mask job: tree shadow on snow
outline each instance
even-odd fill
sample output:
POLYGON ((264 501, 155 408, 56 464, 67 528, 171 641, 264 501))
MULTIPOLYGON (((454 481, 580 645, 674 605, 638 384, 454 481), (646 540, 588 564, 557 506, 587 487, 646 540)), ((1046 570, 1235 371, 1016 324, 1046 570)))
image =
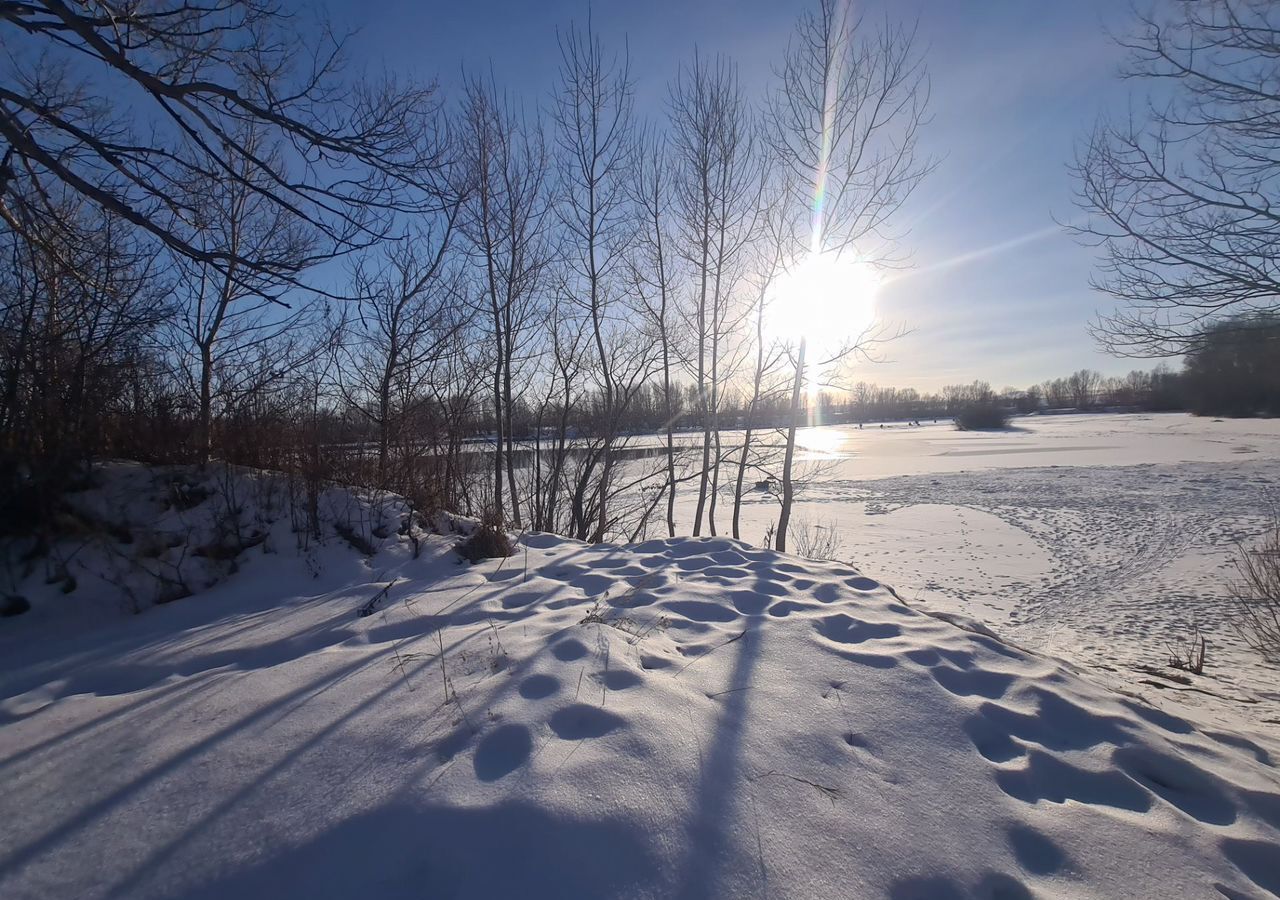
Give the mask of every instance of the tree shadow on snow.
POLYGON ((184 894, 193 900, 299 897, 376 897, 386 899, 445 897, 617 897, 653 879, 657 864, 644 835, 636 828, 612 820, 570 821, 521 802, 479 808, 391 805, 351 817, 301 845, 284 850, 184 894), (563 860, 561 867, 548 867, 549 858, 563 860))
POLYGON ((762 862, 745 857, 730 832, 734 819, 734 805, 742 799, 744 780, 749 776, 741 770, 742 748, 754 671, 760 656, 761 636, 759 615, 747 617, 747 628, 722 652, 736 652, 729 679, 722 694, 723 703, 713 740, 701 760, 701 777, 691 812, 686 855, 678 873, 678 897, 688 900, 732 894, 722 882, 726 872, 753 883, 758 883, 766 877, 762 862))

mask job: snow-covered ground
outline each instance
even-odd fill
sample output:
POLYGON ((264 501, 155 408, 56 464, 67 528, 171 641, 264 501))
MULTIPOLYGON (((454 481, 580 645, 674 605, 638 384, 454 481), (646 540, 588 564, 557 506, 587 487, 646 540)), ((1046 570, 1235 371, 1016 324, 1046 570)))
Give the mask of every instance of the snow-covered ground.
MULTIPOLYGON (((645 897, 1056 898, 1280 896, 1280 780, 1275 671, 1259 665, 1232 634, 1225 588, 1232 541, 1256 533, 1280 483, 1280 422, 1212 422, 1178 416, 1023 419, 1012 433, 959 434, 947 428, 821 429, 806 434, 811 458, 832 464, 801 502, 799 515, 838 530, 849 565, 790 557, 722 538, 652 540, 629 547, 591 546, 546 535, 525 535, 515 557, 466 565, 453 549, 457 539, 414 528, 398 498, 330 489, 320 493, 254 472, 207 474, 113 465, 93 488, 70 498, 67 540, 34 570, 9 557, 7 589, 30 595, 34 609, 0 625, 0 897, 645 897), (1132 666, 1164 664, 1164 642, 1194 623, 1209 637, 1208 669, 1188 690, 1132 666)), ((763 493, 749 503, 746 536, 757 540, 776 508, 763 493)))
MULTIPOLYGON (((1216 420, 1179 414, 1026 416, 1006 432, 958 432, 948 424, 816 428, 801 434, 809 449, 806 459, 825 468, 796 506, 799 520, 838 532, 841 558, 895 587, 902 596, 971 615, 1017 643, 1087 665, 1122 689, 1174 699, 1190 713, 1216 724, 1253 730, 1280 749, 1280 673, 1248 649, 1237 630, 1229 588, 1239 541, 1256 539, 1280 505, 1280 420, 1216 420), (1137 668, 1167 669, 1168 647, 1188 640, 1197 627, 1207 640, 1206 673, 1187 687, 1137 668)), ((770 495, 753 492, 743 514, 743 537, 757 543, 778 511, 770 495)), ((692 517, 691 495, 681 504, 692 517)))
POLYGON ((875 580, 844 565, 789 558, 722 539, 651 541, 623 549, 531 535, 512 559, 461 565, 448 538, 426 537, 416 560, 404 536, 390 536, 367 562, 339 542, 317 557, 318 579, 286 552, 247 551, 236 575, 195 596, 82 633, 3 641, 0 686, 0 896, 9 897, 812 897, 816 898, 1255 897, 1280 891, 1280 788, 1274 756, 1244 736, 1206 727, 1104 687, 1068 666, 911 608, 875 580), (369 617, 356 612, 390 583, 386 598, 369 617), (343 587, 325 582, 363 569, 343 587))

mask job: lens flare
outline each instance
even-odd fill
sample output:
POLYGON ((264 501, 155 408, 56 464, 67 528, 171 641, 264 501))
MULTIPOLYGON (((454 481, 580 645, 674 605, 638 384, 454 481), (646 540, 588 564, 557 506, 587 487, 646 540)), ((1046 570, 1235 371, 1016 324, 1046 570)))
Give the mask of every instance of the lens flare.
POLYGON ((806 340, 811 360, 818 360, 856 339, 873 324, 875 317, 875 300, 880 280, 875 268, 850 256, 825 253, 807 256, 782 273, 775 282, 771 304, 772 331, 777 337, 790 341, 806 340))

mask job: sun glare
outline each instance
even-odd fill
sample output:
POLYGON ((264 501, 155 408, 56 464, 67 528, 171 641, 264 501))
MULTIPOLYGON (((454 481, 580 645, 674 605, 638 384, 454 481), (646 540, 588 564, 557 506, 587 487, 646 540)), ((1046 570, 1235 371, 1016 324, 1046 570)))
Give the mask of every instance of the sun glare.
POLYGON ((790 340, 806 339, 811 353, 818 357, 837 350, 863 333, 875 320, 875 301, 880 279, 874 267, 851 256, 832 253, 810 254, 793 265, 776 280, 773 292, 772 317, 775 336, 790 340))
POLYGON ((843 456, 840 452, 845 441, 844 435, 841 431, 831 428, 802 428, 797 430, 796 441, 797 446, 808 452, 808 455, 819 457, 832 458, 843 456))

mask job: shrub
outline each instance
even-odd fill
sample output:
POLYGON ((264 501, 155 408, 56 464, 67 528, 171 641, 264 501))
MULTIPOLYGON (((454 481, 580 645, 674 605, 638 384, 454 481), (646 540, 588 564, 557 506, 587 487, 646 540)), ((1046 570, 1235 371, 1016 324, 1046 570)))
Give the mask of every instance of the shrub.
POLYGON ((1168 644, 1168 663, 1170 667, 1186 671, 1198 675, 1203 674, 1207 644, 1205 637, 1201 634, 1198 628, 1192 628, 1191 633, 1177 641, 1168 644))
POLYGON ((958 429, 965 430, 1000 429, 1007 427, 1008 415, 1004 408, 993 402, 980 402, 967 405, 955 415, 955 423, 958 429))
POLYGON ((357 529, 347 522, 337 521, 334 525, 335 532, 349 544, 352 548, 369 557, 374 556, 377 552, 377 547, 357 529))
POLYGON ((1233 417, 1280 413, 1280 354, 1275 353, 1280 337, 1280 312, 1256 312, 1227 318, 1212 323, 1202 332, 1195 348, 1184 359, 1183 385, 1189 406, 1194 414, 1233 417))
POLYGON ((1238 605, 1239 617, 1237 626, 1247 644, 1270 662, 1280 664, 1280 517, 1273 524, 1271 530, 1258 547, 1251 549, 1241 548, 1236 563, 1239 578, 1230 586, 1238 605))
POLYGON ((460 555, 469 562, 474 563, 487 559, 511 557, 514 553, 515 549, 504 527, 500 516, 486 513, 482 519, 481 523, 472 534, 459 543, 456 548, 460 555))
POLYGON ((795 554, 809 559, 835 561, 842 545, 840 534, 834 523, 811 523, 800 517, 790 530, 790 536, 795 554))

